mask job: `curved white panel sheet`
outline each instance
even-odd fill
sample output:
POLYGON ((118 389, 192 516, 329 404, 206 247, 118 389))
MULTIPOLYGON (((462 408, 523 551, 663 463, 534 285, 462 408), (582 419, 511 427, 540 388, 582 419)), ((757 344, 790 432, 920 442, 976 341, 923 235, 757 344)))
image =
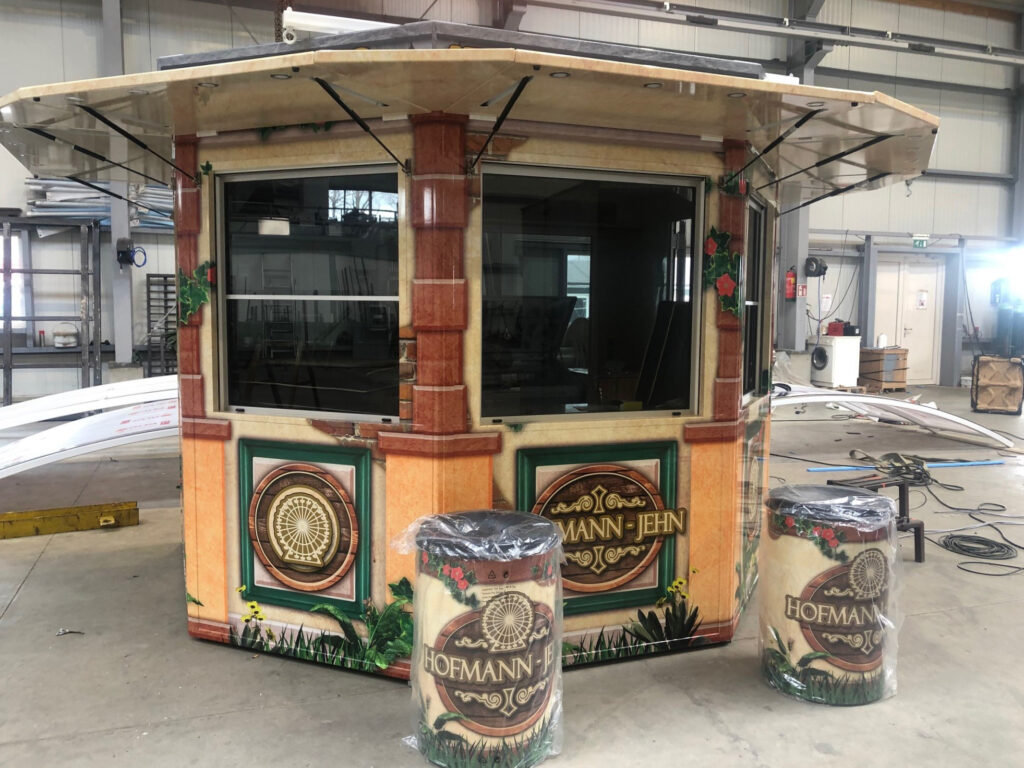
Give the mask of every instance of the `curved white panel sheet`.
POLYGON ((180 430, 178 400, 164 399, 98 414, 56 426, 24 438, 0 449, 0 479, 34 468, 76 456, 132 443, 177 436, 180 430))
POLYGON ((178 397, 178 379, 176 374, 121 382, 73 390, 26 401, 0 408, 0 431, 24 425, 75 414, 123 407, 140 403, 174 398, 178 397))
POLYGON ((970 420, 927 406, 877 395, 858 394, 791 384, 792 391, 785 394, 772 394, 771 405, 773 410, 779 406, 834 403, 860 415, 881 420, 901 422, 929 430, 956 434, 976 438, 983 438, 1005 448, 1015 448, 1012 441, 970 420))

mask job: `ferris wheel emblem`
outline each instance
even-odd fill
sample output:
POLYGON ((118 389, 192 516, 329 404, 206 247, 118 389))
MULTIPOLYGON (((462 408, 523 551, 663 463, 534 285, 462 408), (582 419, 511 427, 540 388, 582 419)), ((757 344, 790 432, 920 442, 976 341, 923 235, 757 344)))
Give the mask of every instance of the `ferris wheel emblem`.
POLYGON ((491 652, 504 652, 525 649, 535 622, 533 607, 529 598, 519 592, 509 591, 492 598, 484 608, 481 620, 482 633, 489 643, 491 652))

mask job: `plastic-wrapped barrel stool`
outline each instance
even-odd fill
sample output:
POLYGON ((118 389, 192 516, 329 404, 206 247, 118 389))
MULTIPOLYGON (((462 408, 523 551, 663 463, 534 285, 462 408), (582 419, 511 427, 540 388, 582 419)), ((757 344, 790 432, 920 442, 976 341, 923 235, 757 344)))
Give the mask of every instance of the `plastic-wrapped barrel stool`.
POLYGON ((760 558, 760 642, 762 669, 768 683, 784 693, 810 701, 838 705, 866 704, 896 693, 896 607, 894 569, 897 563, 896 502, 888 497, 858 489, 835 486, 799 485, 773 489, 767 503, 766 537, 762 539, 760 558))
POLYGON ((561 741, 561 541, 557 527, 542 517, 518 512, 478 511, 428 517, 421 521, 415 538, 418 569, 415 591, 414 638, 411 675, 417 722, 417 746, 427 759, 441 766, 497 765, 527 768, 558 752, 561 741))

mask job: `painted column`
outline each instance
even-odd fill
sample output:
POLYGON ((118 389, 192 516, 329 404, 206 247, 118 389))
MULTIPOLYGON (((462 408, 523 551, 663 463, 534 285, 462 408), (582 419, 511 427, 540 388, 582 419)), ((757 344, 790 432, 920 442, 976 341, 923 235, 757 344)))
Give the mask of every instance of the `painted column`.
MULTIPOLYGON (((412 334, 415 340, 416 380, 412 387, 412 423, 411 432, 380 432, 378 445, 386 457, 387 481, 386 496, 388 540, 392 540, 420 516, 491 507, 492 498, 493 455, 501 449, 500 433, 469 433, 467 391, 464 379, 463 338, 468 322, 467 283, 464 271, 464 234, 468 218, 468 186, 465 170, 465 116, 439 113, 412 116, 414 140, 413 174, 410 185, 410 217, 414 231, 415 265, 412 292, 412 334)), ((411 556, 388 551, 385 571, 388 583, 415 575, 411 556)))
MULTIPOLYGON (((690 566, 695 569, 689 589, 694 604, 699 605, 704 615, 702 630, 724 641, 731 638, 738 618, 736 592, 739 580, 734 568, 739 556, 739 520, 742 504, 739 481, 723 483, 723 478, 739 478, 741 474, 743 437, 746 425, 741 409, 742 391, 743 342, 740 318, 719 308, 717 298, 714 303, 718 353, 715 377, 711 383, 713 394, 712 421, 686 424, 683 439, 691 445, 690 480, 691 495, 690 566)), ((747 197, 719 191, 719 230, 731 234, 730 250, 744 254, 747 197)), ((747 148, 744 142, 726 140, 725 145, 725 175, 737 170, 745 164, 747 148)))
MULTIPOLYGON (((186 591, 193 599, 188 602, 188 630, 193 636, 227 642, 227 580, 225 508, 225 443, 231 436, 230 422, 206 418, 201 357, 200 330, 206 311, 200 308, 185 326, 178 325, 178 350, 182 448, 182 489, 186 582, 186 591)), ((198 265, 198 243, 201 226, 202 191, 192 179, 175 171, 175 243, 178 268, 190 277, 198 265)), ((189 136, 175 138, 175 163, 186 170, 198 170, 197 139, 189 136)))

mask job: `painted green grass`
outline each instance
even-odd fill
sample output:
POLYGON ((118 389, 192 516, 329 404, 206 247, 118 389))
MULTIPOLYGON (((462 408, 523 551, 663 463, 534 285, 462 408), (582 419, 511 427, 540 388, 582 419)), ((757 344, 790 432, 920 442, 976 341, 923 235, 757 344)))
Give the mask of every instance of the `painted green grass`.
POLYGON ((840 706, 852 706, 868 704, 884 697, 885 687, 884 673, 880 670, 873 674, 846 674, 836 675, 828 671, 809 666, 814 660, 831 658, 831 654, 824 652, 809 652, 795 662, 790 657, 788 647, 775 627, 770 627, 777 647, 765 647, 762 654, 762 667, 765 678, 769 685, 786 694, 812 702, 840 706))
POLYGON ((531 768, 549 756, 554 746, 554 724, 551 718, 545 720, 539 728, 526 738, 506 738, 499 749, 483 741, 469 741, 457 734, 444 730, 445 721, 442 715, 431 729, 426 722, 421 721, 417 744, 420 751, 429 762, 448 768, 531 768))
POLYGON ((637 610, 637 621, 609 631, 602 628, 597 635, 588 637, 581 643, 563 643, 563 665, 570 666, 604 662, 637 657, 669 651, 683 650, 704 643, 704 639, 695 635, 701 623, 697 606, 690 608, 680 588, 670 588, 667 595, 660 603, 662 610, 660 617, 655 611, 637 610))
POLYGON ((295 632, 286 631, 279 636, 257 618, 247 620, 239 634, 231 627, 228 641, 239 647, 343 668, 375 673, 388 667, 400 658, 408 657, 411 653, 413 627, 411 615, 403 608, 412 602, 412 587, 404 577, 400 582, 390 584, 393 600, 382 610, 367 602, 361 619, 366 629, 366 637, 360 634, 351 620, 332 605, 320 604, 313 606, 312 611, 329 615, 337 621, 341 629, 341 635, 325 631, 311 631, 302 626, 295 632))

